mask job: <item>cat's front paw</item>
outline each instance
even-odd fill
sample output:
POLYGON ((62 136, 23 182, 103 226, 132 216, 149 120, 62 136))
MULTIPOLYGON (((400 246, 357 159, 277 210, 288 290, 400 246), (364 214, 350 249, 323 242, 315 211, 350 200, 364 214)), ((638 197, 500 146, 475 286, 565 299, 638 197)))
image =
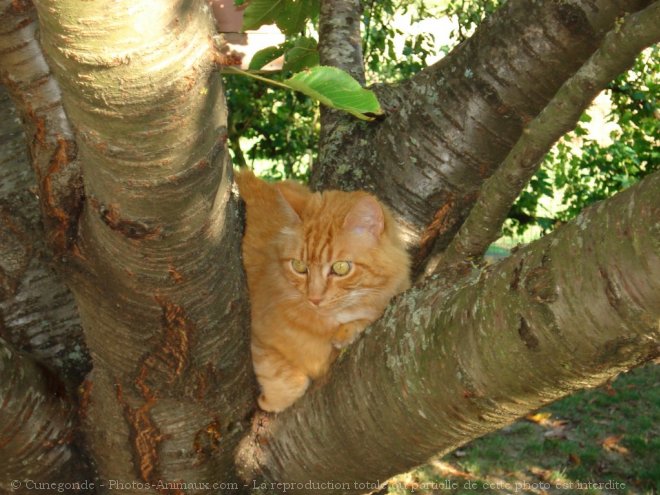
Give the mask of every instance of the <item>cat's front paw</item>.
POLYGON ((278 404, 268 400, 262 392, 258 398, 257 402, 260 408, 264 411, 276 413, 281 411, 286 408, 286 405, 278 404))
POLYGON ((336 349, 342 349, 353 343, 361 331, 367 326, 368 322, 362 320, 358 320, 341 325, 333 335, 331 342, 336 349))

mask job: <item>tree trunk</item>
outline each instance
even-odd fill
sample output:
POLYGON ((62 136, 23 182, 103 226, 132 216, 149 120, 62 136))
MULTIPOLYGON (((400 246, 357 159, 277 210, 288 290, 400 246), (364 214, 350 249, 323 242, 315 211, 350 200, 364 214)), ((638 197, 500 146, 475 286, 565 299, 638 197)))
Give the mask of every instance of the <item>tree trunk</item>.
POLYGON ((393 475, 411 469, 436 454, 451 451, 466 442, 505 425, 528 412, 579 389, 598 385, 620 372, 657 356, 660 312, 660 228, 660 172, 611 199, 583 212, 574 222, 520 250, 501 263, 468 277, 458 286, 437 276, 399 296, 381 319, 342 355, 334 367, 328 384, 305 395, 296 405, 277 416, 257 419, 251 435, 244 440, 237 459, 245 479, 253 479, 253 486, 288 493, 338 493, 372 491, 393 475))
MULTIPOLYGON (((226 111, 220 77, 214 69, 210 19, 204 2, 158 4, 130 1, 101 5, 72 1, 37 2, 42 45, 62 92, 63 104, 77 135, 77 158, 84 181, 85 201, 75 238, 66 243, 68 261, 67 278, 75 296, 94 367, 82 394, 86 441, 102 480, 119 480, 123 485, 103 489, 121 493, 145 493, 137 484, 194 480, 199 483, 217 482, 219 472, 227 482, 233 470, 233 450, 241 435, 241 423, 254 407, 255 387, 248 353, 247 302, 239 255, 242 219, 236 198, 231 191, 231 170, 226 149, 226 111)), ((174 486, 155 486, 159 493, 183 493, 174 486)))

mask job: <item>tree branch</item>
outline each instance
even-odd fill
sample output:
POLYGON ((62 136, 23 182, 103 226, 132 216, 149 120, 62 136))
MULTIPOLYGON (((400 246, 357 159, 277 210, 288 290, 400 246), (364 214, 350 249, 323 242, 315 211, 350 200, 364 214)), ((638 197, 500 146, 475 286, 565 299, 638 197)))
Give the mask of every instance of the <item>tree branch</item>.
POLYGON ((474 35, 445 58, 399 86, 376 88, 388 116, 381 122, 369 125, 355 123, 337 129, 337 139, 319 153, 332 158, 312 175, 315 188, 369 189, 387 202, 404 222, 412 245, 420 245, 414 254, 417 268, 422 267, 428 254, 447 246, 476 200, 481 185, 496 169, 518 140, 526 123, 539 114, 561 86, 599 46, 603 37, 625 12, 634 12, 649 4, 649 0, 624 0, 618 3, 607 0, 575 0, 570 2, 511 0, 482 24, 474 35))
POLYGON ((76 306, 71 293, 52 268, 52 253, 46 244, 35 187, 36 181, 26 153, 25 140, 17 113, 4 88, 0 88, 0 185, 0 335, 15 348, 28 353, 35 359, 56 371, 69 389, 75 389, 90 368, 90 360, 84 341, 76 306))
POLYGON ((365 78, 362 49, 361 26, 361 18, 362 8, 360 0, 321 0, 319 24, 319 52, 321 65, 326 65, 339 68, 351 74, 361 85, 365 85, 365 78))
MULTIPOLYGON (((361 85, 365 85, 365 78, 361 32, 361 20, 362 8, 360 0, 322 0, 319 19, 319 48, 320 64, 339 68, 351 74, 361 85)), ((320 111, 320 121, 319 152, 318 158, 312 169, 312 178, 320 171, 333 166, 334 156, 327 154, 324 150, 332 150, 337 144, 337 137, 341 135, 336 130, 344 125, 352 126, 355 119, 344 112, 321 106, 320 111)), ((312 186, 316 182, 312 179, 312 186)))
MULTIPOLYGON (((66 397, 54 393, 52 379, 45 371, 26 357, 11 349, 5 341, 0 338, 0 368, 2 375, 0 386, 0 451, 0 488, 7 493, 27 494, 34 493, 34 487, 26 486, 23 480, 30 480, 34 482, 62 483, 78 481, 91 478, 88 467, 81 464, 80 456, 72 447, 76 417, 70 402, 66 397)), ((81 494, 92 491, 80 489, 81 494)))
POLYGON ((79 165, 76 161, 77 151, 76 142, 61 103, 61 94, 58 86, 51 74, 35 35, 37 31, 36 14, 32 4, 27 1, 0 0, 0 82, 5 85, 21 115, 26 132, 32 165, 37 177, 40 195, 40 204, 49 241, 57 257, 66 256, 75 241, 83 198, 82 180, 79 165))
POLYGON ((660 259, 657 247, 660 237, 657 221, 660 216, 660 172, 597 206, 584 211, 576 220, 520 250, 507 259, 453 286, 437 276, 401 295, 388 310, 335 364, 329 384, 307 393, 298 403, 279 415, 256 423, 252 435, 243 441, 237 460, 246 479, 289 483, 287 492, 316 493, 307 482, 329 482, 327 493, 374 490, 377 483, 426 461, 433 454, 445 453, 470 440, 510 423, 521 415, 579 389, 599 384, 616 373, 658 356, 660 305, 660 259))
POLYGON ((561 136, 575 127, 582 113, 602 89, 619 74, 633 65, 638 53, 660 39, 660 2, 656 1, 642 11, 629 15, 606 36, 602 45, 580 69, 577 73, 565 82, 543 111, 525 127, 520 138, 501 165, 482 187, 478 199, 468 217, 445 252, 435 252, 427 268, 427 275, 448 265, 482 257, 488 248, 500 235, 500 229, 516 199, 536 172, 544 156, 561 136))

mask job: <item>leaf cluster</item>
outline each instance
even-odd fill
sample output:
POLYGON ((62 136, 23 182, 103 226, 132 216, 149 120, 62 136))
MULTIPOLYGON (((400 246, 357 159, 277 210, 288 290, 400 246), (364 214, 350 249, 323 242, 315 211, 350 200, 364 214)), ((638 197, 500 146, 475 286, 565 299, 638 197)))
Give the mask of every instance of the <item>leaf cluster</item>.
POLYGON ((316 105, 311 99, 300 93, 276 90, 258 81, 240 77, 227 77, 226 82, 226 93, 230 110, 229 117, 229 130, 231 150, 234 157, 234 163, 240 166, 247 166, 249 161, 270 160, 272 164, 265 175, 273 179, 291 178, 305 180, 309 166, 315 157, 318 134, 317 110, 316 105), (248 150, 244 153, 238 138, 250 143, 248 150))
POLYGON ((431 2, 419 0, 386 0, 378 1, 372 0, 365 3, 363 11, 363 46, 364 60, 367 78, 371 82, 393 82, 405 79, 410 77, 428 65, 427 60, 437 52, 435 33, 427 32, 412 34, 406 33, 396 25, 396 19, 406 15, 410 17, 411 24, 440 15, 441 9, 437 2, 431 2), (395 45, 395 38, 403 38, 403 48, 399 51, 395 45))
POLYGON ((319 66, 318 41, 312 36, 319 13, 319 0, 250 0, 244 12, 244 30, 256 29, 265 24, 276 24, 287 37, 283 43, 260 50, 252 57, 248 72, 241 73, 268 83, 297 91, 308 97, 263 89, 262 84, 242 78, 228 77, 227 92, 230 111, 229 122, 230 141, 236 164, 247 166, 247 159, 267 159, 275 162, 270 171, 273 177, 304 178, 313 157, 318 132, 316 106, 309 98, 330 106, 344 110, 359 118, 368 120, 382 112, 374 93, 364 89, 348 74, 335 68, 319 66), (282 73, 268 79, 256 73, 270 62, 284 56, 282 73), (240 137, 254 140, 246 156, 241 149, 240 137))
MULTIPOLYGON (((545 158, 544 163, 511 210, 504 234, 521 234, 533 226, 545 232, 570 219, 587 205, 610 196, 659 168, 658 125, 660 114, 658 107, 658 75, 660 67, 659 47, 654 47, 640 56, 632 70, 613 81, 607 90, 613 105, 607 119, 618 127, 607 144, 589 134, 589 114, 585 113, 575 130, 564 137, 545 158)), ((367 77, 370 82, 394 82, 410 77, 426 66, 429 58, 439 50, 447 51, 471 35, 482 20, 499 8, 502 0, 450 0, 439 2, 416 0, 365 0, 363 4, 363 50, 367 77), (412 23, 431 17, 448 16, 455 21, 446 46, 437 47, 437 33, 404 34, 394 21, 407 14, 412 23), (403 49, 394 42, 404 37, 403 49)), ((246 138, 253 143, 246 155, 251 160, 269 160, 274 164, 268 174, 274 178, 303 178, 314 157, 318 135, 317 109, 314 102, 304 95, 268 89, 256 82, 229 78, 228 87, 230 110, 230 133, 246 138)), ((266 23, 276 23, 287 36, 283 44, 264 49, 255 55, 250 68, 256 71, 278 57, 284 56, 283 73, 273 78, 284 83, 287 77, 310 79, 309 75, 294 76, 299 72, 319 65, 315 25, 318 19, 319 0, 251 0, 246 10, 245 28, 252 29, 266 23)), ((307 94, 324 101, 324 93, 308 88, 307 94)), ((242 154, 236 140, 231 143, 236 155, 242 154)), ((239 156, 236 162, 245 163, 246 159, 239 156)), ((321 80, 321 86, 333 87, 321 80)))

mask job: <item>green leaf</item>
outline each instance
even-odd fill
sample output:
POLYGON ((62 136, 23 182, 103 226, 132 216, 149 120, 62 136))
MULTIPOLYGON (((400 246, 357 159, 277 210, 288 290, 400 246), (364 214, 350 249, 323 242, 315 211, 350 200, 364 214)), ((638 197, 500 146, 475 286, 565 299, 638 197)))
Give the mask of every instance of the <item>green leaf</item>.
POLYGON ((284 0, 251 0, 244 11, 243 24, 243 31, 256 29, 265 24, 273 24, 281 14, 284 8, 284 0))
POLYGON ((252 58, 249 65, 248 70, 257 70, 261 69, 266 65, 281 56, 284 52, 284 48, 280 45, 265 48, 256 52, 252 58))
POLYGON ((301 92, 330 107, 346 111, 363 120, 373 120, 375 114, 380 116, 383 112, 375 95, 372 91, 362 88, 359 83, 347 73, 337 68, 325 66, 318 66, 311 69, 298 73, 282 83, 288 87, 301 92))
POLYGON ((311 9, 310 18, 315 21, 318 17, 320 13, 320 0, 311 0, 311 9))
POLYGON ((283 33, 288 36, 302 32, 308 19, 312 17, 314 0, 285 0, 284 6, 280 14, 277 16, 276 23, 283 33))
POLYGON ((292 48, 287 51, 285 55, 285 59, 283 67, 284 71, 298 72, 302 70, 316 66, 319 64, 319 55, 317 47, 317 41, 312 38, 300 38, 294 42, 292 48))

